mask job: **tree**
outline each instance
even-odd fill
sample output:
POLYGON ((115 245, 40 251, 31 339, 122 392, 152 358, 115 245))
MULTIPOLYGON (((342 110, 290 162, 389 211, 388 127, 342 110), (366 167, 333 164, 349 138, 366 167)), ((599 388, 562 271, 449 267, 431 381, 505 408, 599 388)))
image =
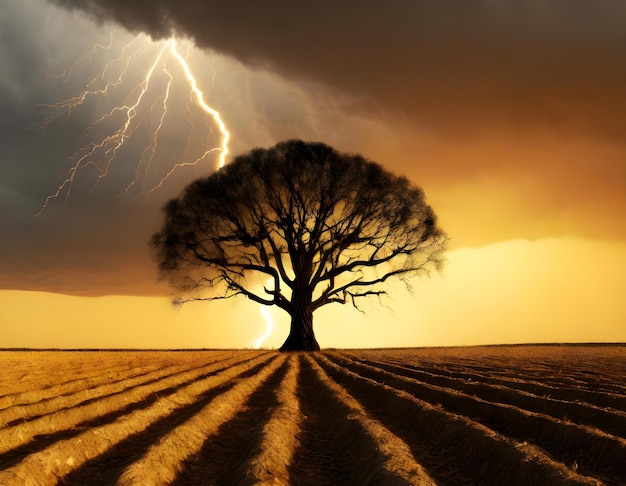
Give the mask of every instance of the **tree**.
POLYGON ((175 302, 222 299, 242 295, 260 304, 278 306, 291 316, 290 333, 280 350, 320 350, 313 331, 313 312, 327 304, 348 302, 357 308, 362 299, 386 294, 384 284, 391 278, 405 279, 441 267, 448 237, 437 225, 435 213, 425 201, 423 191, 403 177, 396 176, 359 155, 343 154, 324 144, 290 140, 268 149, 257 149, 235 158, 231 163, 207 177, 192 182, 180 197, 172 200, 164 207, 165 219, 163 227, 150 240, 162 275, 179 292, 175 302))

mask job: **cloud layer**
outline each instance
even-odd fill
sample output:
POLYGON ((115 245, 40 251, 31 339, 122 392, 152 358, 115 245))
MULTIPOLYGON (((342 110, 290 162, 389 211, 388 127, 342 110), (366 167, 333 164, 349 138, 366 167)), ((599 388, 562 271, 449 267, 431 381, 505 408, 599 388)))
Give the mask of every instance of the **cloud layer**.
POLYGON ((260 66, 293 78, 315 80, 359 96, 380 107, 408 115, 416 122, 464 136, 502 124, 514 129, 530 125, 585 132, 616 140, 625 137, 626 119, 621 115, 626 107, 626 65, 623 55, 626 44, 626 4, 609 0, 566 0, 517 2, 433 0, 379 2, 372 0, 353 2, 322 1, 305 3, 280 0, 271 2, 166 0, 147 1, 57 0, 63 5, 84 9, 99 19, 112 19, 131 30, 147 32, 156 37, 170 36, 172 32, 191 36, 198 45, 231 55, 249 64, 260 66))
MULTIPOLYGON (((0 288, 49 290, 83 295, 165 293, 164 288, 155 286, 155 272, 146 243, 160 223, 160 205, 186 182, 210 169, 187 173, 171 188, 144 204, 122 204, 114 197, 121 181, 104 178, 90 198, 77 195, 54 205, 44 217, 32 222, 54 181, 67 170, 67 161, 96 115, 97 103, 44 131, 33 129, 46 116, 42 104, 54 103, 85 88, 78 75, 51 83, 49 74, 58 73, 98 43, 106 46, 112 26, 123 26, 122 43, 141 31, 159 39, 175 34, 191 38, 204 52, 191 49, 190 58, 211 101, 217 103, 234 135, 231 149, 236 153, 291 137, 321 140, 343 150, 360 152, 421 184, 456 246, 476 246, 516 238, 533 239, 573 235, 585 238, 626 240, 626 26, 626 3, 608 0, 455 1, 451 0, 274 2, 183 0, 10 0, 3 4, 0 20, 0 110, 0 288)), ((105 59, 97 59, 81 64, 86 79, 97 75, 105 59)), ((131 151, 117 166, 133 173, 137 157, 131 151)), ((180 139, 180 131, 171 130, 169 140, 180 139)))
MULTIPOLYGON (((617 222, 626 217, 626 116, 626 25, 626 3, 609 0, 498 1, 488 0, 460 1, 448 0, 334 2, 330 0, 304 3, 281 0, 268 2, 169 1, 133 2, 94 0, 56 1, 91 13, 94 18, 111 19, 129 29, 163 37, 174 33, 188 35, 201 47, 225 53, 260 69, 266 69, 300 83, 319 83, 353 99, 352 109, 385 120, 391 135, 379 134, 375 143, 366 138, 345 144, 345 149, 363 151, 435 190, 487 182, 518 201, 526 214, 520 220, 538 218, 543 226, 556 222, 557 234, 571 234, 578 231, 585 235, 626 238, 626 224, 617 222)), ((523 231, 502 233, 499 238, 555 234, 525 225, 523 231)), ((457 238, 461 244, 491 241, 476 235, 457 238)))

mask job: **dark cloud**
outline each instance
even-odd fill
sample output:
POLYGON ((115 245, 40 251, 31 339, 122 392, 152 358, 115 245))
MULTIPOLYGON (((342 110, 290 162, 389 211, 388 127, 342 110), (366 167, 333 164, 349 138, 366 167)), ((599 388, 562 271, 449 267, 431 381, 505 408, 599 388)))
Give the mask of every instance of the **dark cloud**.
MULTIPOLYGON (((67 202, 60 198, 35 222, 33 217, 70 165, 68 159, 84 142, 96 109, 77 110, 43 130, 37 128, 48 112, 41 106, 76 95, 103 68, 104 56, 77 65, 71 78, 52 78, 97 43, 107 45, 112 24, 162 37, 185 34, 207 51, 217 51, 242 61, 208 67, 217 57, 191 51, 195 71, 205 69, 204 83, 233 132, 231 149, 236 153, 291 137, 321 140, 343 150, 360 152, 423 185, 456 246, 484 244, 505 239, 571 235, 626 239, 626 60, 626 3, 608 0, 463 0, 272 2, 185 0, 10 0, 1 4, 0 22, 0 287, 56 291, 76 294, 161 293, 146 242, 160 224, 160 205, 200 172, 188 174, 144 204, 115 197, 133 175, 145 138, 130 149, 92 194, 79 184, 67 202), (217 81, 211 85, 211 70, 218 72, 217 81)), ((182 138, 175 126, 166 133, 168 144, 182 138)), ((116 31, 116 48, 134 36, 116 31)))
POLYGON ((146 216, 146 208, 122 207, 100 197, 63 199, 42 218, 34 219, 46 198, 67 169, 67 159, 75 150, 93 116, 86 111, 76 110, 71 117, 63 117, 45 129, 42 124, 50 110, 43 105, 59 101, 84 89, 84 80, 59 75, 90 48, 94 42, 107 42, 109 33, 84 29, 83 14, 72 14, 38 0, 3 1, 0 10, 0 148, 0 288, 45 290, 75 293, 101 293, 101 288, 108 287, 108 292, 123 293, 137 287, 137 282, 146 283, 146 292, 155 285, 154 273, 145 271, 142 278, 129 278, 125 271, 134 264, 145 269, 148 265, 147 258, 138 263, 135 256, 147 253, 146 242, 151 230, 149 224, 158 225, 158 201, 152 209, 152 219, 146 216))
POLYGON ((626 135, 626 119, 621 115, 626 109, 626 23, 626 3, 612 0, 495 1, 489 0, 458 1, 447 0, 335 2, 331 0, 305 3, 281 0, 271 2, 168 0, 144 1, 56 0, 63 5, 86 10, 99 19, 110 18, 131 29, 148 32, 157 38, 180 32, 192 37, 198 45, 221 51, 253 65, 263 66, 289 76, 317 80, 409 116, 418 122, 462 136, 505 123, 515 130, 529 124, 566 130, 593 132, 596 136, 617 139, 626 135))

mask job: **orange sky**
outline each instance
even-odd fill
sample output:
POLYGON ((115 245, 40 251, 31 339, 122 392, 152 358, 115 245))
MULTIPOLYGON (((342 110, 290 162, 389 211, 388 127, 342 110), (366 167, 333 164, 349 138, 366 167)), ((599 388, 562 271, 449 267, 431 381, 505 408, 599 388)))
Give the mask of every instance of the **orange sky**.
MULTIPOLYGON (((142 31, 163 38, 172 26, 202 47, 184 51, 208 102, 220 110, 232 134, 231 151, 237 153, 292 137, 323 141, 341 150, 358 152, 421 185, 452 241, 444 274, 415 282, 415 296, 398 289, 388 303, 394 313, 371 305, 365 315, 346 308, 322 310, 314 317, 319 342, 323 346, 405 346, 556 341, 626 341, 626 122, 626 64, 623 58, 625 7, 606 0, 591 3, 575 0, 520 6, 476 2, 453 8, 451 3, 425 1, 379 12, 376 2, 362 2, 359 15, 342 4, 319 2, 305 14, 287 2, 271 18, 255 4, 244 18, 227 5, 207 2, 193 11, 186 2, 154 1, 150 11, 135 11, 133 2, 73 1, 102 19, 116 19, 135 32, 124 31, 118 23, 95 23, 80 11, 69 11, 43 0, 10 0, 0 24, 5 39, 0 50, 0 106, 5 114, 0 122, 0 347, 249 347, 266 326, 258 308, 247 301, 188 305, 179 311, 167 305, 168 288, 158 282, 146 243, 161 223, 160 206, 192 180, 215 169, 216 157, 180 171, 159 191, 145 199, 139 192, 125 199, 118 195, 139 172, 136 165, 151 137, 147 128, 139 128, 104 178, 83 170, 70 197, 55 198, 40 218, 32 218, 66 175, 74 152, 103 133, 88 127, 129 93, 160 46, 141 36, 133 70, 121 87, 41 129, 36 128, 47 116, 43 106, 74 96, 142 31), (105 46, 90 59, 82 58, 96 43, 105 46), (160 9, 166 5, 169 13, 164 25, 160 9)), ((161 134, 158 165, 163 172, 181 157, 187 138, 198 144, 208 136, 198 128, 190 138, 184 112, 189 93, 174 78, 170 113, 180 112, 161 134)), ((286 338, 285 317, 272 310, 276 328, 264 344, 275 348, 286 338)))
MULTIPOLYGON (((366 305, 362 314, 347 306, 329 306, 315 313, 315 329, 322 347, 440 346, 540 342, 626 342, 626 308, 623 298, 626 287, 626 274, 617 263, 626 261, 626 243, 604 243, 572 238, 553 238, 534 241, 515 240, 478 247, 454 250, 448 254, 448 265, 444 275, 416 281, 413 296, 399 285, 382 306, 366 305)), ((266 324, 257 305, 245 300, 229 302, 191 303, 175 310, 166 298, 121 296, 79 297, 48 293, 0 290, 3 322, 19 322, 20 326, 5 326, 2 338, 5 347, 69 347, 73 348, 140 347, 253 347, 255 340, 264 334, 266 324)), ((278 309, 269 309, 275 326, 263 346, 279 347, 288 332, 288 316, 278 309)))

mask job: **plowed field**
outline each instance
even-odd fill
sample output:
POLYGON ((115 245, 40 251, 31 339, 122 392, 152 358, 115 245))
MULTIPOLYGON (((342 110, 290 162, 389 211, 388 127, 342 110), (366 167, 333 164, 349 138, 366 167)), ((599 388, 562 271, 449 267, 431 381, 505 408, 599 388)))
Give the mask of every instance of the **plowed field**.
POLYGON ((283 354, 271 351, 101 352, 0 351, 0 485, 198 485, 295 484, 300 485, 377 484, 509 485, 626 484, 626 346, 520 346, 510 347, 332 351, 283 354))

